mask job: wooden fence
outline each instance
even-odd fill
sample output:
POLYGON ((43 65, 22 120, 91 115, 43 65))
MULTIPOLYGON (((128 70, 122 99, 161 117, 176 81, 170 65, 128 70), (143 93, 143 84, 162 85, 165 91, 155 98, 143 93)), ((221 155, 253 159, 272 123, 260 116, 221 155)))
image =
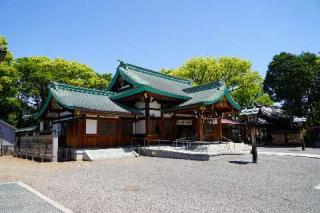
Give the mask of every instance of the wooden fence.
POLYGON ((14 151, 14 146, 2 145, 0 145, 0 156, 5 155, 11 155, 14 151))
POLYGON ((56 162, 57 160, 58 146, 58 140, 57 136, 51 135, 41 135, 39 136, 26 136, 20 137, 19 142, 15 147, 14 152, 14 156, 20 157, 23 158, 30 158, 33 160, 41 160, 41 162, 45 161, 43 160, 56 162))

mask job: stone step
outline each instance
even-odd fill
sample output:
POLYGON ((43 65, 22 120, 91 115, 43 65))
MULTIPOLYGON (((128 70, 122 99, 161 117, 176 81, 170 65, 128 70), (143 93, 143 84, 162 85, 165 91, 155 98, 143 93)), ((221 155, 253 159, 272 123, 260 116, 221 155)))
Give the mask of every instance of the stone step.
POLYGON ((84 150, 83 155, 83 160, 87 160, 90 161, 108 159, 120 158, 135 157, 139 155, 134 151, 132 149, 126 148, 111 148, 109 149, 92 149, 84 150))

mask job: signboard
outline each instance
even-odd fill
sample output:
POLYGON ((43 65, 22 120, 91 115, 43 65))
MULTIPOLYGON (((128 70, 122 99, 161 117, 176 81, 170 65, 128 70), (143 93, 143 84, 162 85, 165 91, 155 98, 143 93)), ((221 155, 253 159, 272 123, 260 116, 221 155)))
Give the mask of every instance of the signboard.
POLYGON ((306 118, 304 117, 294 117, 293 123, 294 122, 306 122, 306 118))
POLYGON ((218 124, 218 119, 214 118, 207 118, 206 121, 207 123, 212 124, 218 124))
POLYGON ((192 120, 176 120, 176 124, 182 126, 191 126, 192 124, 192 120))

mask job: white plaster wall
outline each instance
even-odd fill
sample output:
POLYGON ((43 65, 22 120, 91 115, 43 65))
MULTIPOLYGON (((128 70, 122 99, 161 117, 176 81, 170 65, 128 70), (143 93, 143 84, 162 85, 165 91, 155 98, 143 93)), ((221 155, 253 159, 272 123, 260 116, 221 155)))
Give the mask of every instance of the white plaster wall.
POLYGON ((39 126, 40 124, 39 129, 41 131, 45 130, 44 129, 44 122, 42 121, 41 120, 39 126))
POLYGON ((86 119, 86 134, 97 134, 97 120, 90 119, 86 119))
POLYGON ((162 116, 164 116, 164 118, 171 118, 173 115, 173 113, 166 113, 162 116))
POLYGON ((151 117, 161 117, 161 111, 159 110, 160 111, 156 110, 150 110, 149 113, 151 117))
POLYGON ((63 111, 65 112, 61 112, 60 115, 61 116, 62 116, 73 114, 67 111, 63 111))
POLYGON ((52 131, 55 132, 59 132, 60 134, 61 128, 61 124, 59 123, 54 123, 52 126, 52 131))
POLYGON ((135 103, 135 107, 139 108, 137 109, 141 109, 145 108, 145 103, 141 101, 135 103))
POLYGON ((160 104, 156 101, 152 101, 154 102, 150 102, 149 106, 151 107, 149 108, 160 109, 161 109, 161 104, 160 104))
POLYGON ((135 122, 135 126, 134 131, 135 129, 135 134, 145 134, 146 132, 145 120, 140 120, 135 122))

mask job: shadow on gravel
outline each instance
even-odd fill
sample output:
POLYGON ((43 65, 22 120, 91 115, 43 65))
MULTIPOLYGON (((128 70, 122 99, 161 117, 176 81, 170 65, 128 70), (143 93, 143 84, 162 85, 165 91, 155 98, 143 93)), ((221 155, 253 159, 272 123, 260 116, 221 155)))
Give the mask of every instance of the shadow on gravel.
POLYGON ((252 162, 247 161, 229 161, 229 163, 231 163, 241 165, 245 165, 252 162))

